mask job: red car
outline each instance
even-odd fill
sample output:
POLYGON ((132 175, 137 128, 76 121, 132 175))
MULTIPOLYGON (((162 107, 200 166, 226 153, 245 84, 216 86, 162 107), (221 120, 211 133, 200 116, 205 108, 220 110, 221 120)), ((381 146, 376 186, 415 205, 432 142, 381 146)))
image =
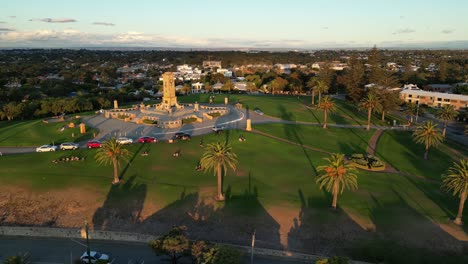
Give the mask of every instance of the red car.
POLYGON ((138 143, 157 143, 157 139, 155 137, 143 136, 142 138, 141 136, 138 140, 138 143))
POLYGON ((92 140, 92 141, 87 142, 86 147, 89 148, 100 148, 102 144, 101 142, 96 140, 92 140))

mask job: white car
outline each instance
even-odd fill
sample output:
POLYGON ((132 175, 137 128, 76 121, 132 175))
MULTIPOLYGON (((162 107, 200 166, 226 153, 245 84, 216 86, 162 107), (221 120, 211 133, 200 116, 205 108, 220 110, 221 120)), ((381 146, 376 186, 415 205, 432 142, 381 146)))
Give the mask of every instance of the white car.
POLYGON ((215 126, 211 128, 213 129, 212 130, 216 133, 222 132, 224 129, 224 127, 222 126, 215 126))
POLYGON ((87 252, 84 252, 80 258, 81 262, 83 263, 90 264, 94 263, 99 260, 105 261, 107 263, 109 260, 109 256, 105 254, 100 253, 95 251, 90 251, 90 256, 88 256, 87 252))
POLYGON ((79 148, 79 145, 75 143, 69 142, 64 142, 66 143, 62 143, 59 148, 62 150, 75 150, 79 148))
POLYGON ((254 112, 260 115, 264 115, 264 114, 261 110, 257 109, 258 110, 254 110, 254 112))
POLYGON ((43 145, 41 146, 37 148, 36 147, 36 152, 52 152, 57 150, 58 148, 57 146, 53 145, 43 145))
POLYGON ((127 144, 131 144, 133 143, 133 139, 125 137, 119 137, 116 141, 121 144, 123 145, 127 144))

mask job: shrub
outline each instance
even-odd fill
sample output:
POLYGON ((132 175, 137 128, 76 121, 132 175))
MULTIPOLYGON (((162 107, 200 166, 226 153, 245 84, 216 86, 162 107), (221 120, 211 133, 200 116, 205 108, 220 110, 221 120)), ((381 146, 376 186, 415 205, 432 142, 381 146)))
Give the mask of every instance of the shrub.
POLYGON ((208 262, 206 263, 217 264, 240 264, 241 262, 241 252, 233 248, 226 246, 219 246, 219 245, 214 248, 215 252, 212 262, 208 262))
POLYGON ((190 117, 192 118, 187 118, 182 120, 182 124, 187 124, 195 122, 197 119, 198 118, 190 117))
POLYGON ((351 157, 353 159, 363 159, 364 157, 364 155, 363 154, 359 154, 355 153, 356 154, 352 154, 351 157))
POLYGON ((213 117, 217 117, 221 116, 221 114, 217 112, 213 112, 215 113, 211 113, 207 114, 213 117))
POLYGON ((156 120, 143 119, 142 122, 146 124, 158 124, 158 121, 156 120))
POLYGON ((119 119, 123 119, 127 118, 127 116, 123 114, 120 114, 116 117, 119 119))
POLYGON ((349 259, 345 257, 334 256, 334 257, 324 259, 320 259, 315 262, 315 264, 347 264, 349 263, 349 259))

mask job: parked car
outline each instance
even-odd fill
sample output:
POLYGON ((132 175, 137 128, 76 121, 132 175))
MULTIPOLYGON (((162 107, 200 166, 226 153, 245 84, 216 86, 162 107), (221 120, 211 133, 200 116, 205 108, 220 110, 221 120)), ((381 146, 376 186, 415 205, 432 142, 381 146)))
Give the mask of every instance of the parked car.
POLYGON ((224 127, 222 126, 215 126, 211 129, 216 133, 218 133, 223 131, 224 129, 224 127))
POLYGON ((180 138, 180 139, 185 140, 190 140, 191 139, 191 135, 189 134, 183 134, 180 138))
POLYGON ((178 132, 176 133, 175 133, 174 137, 177 139, 179 139, 184 135, 186 134, 182 132, 178 132))
POLYGON ((37 148, 36 147, 36 152, 52 152, 57 150, 58 148, 57 146, 53 145, 43 145, 41 146, 37 148))
POLYGON ((62 150, 75 150, 79 148, 79 145, 75 143, 69 142, 64 142, 66 143, 62 143, 59 148, 62 150))
POLYGON ((254 111, 254 112, 260 115, 264 115, 264 114, 261 110, 257 109, 255 110, 254 111))
POLYGON ((125 137, 118 137, 116 141, 121 144, 124 145, 128 144, 132 144, 133 143, 133 139, 125 137))
POLYGON ((94 140, 90 140, 92 141, 87 142, 86 147, 89 148, 99 148, 103 145, 102 144, 100 141, 94 140))
POLYGON ((84 252, 80 258, 81 262, 83 263, 90 264, 94 263, 99 260, 101 260, 107 262, 109 261, 109 257, 107 254, 103 254, 95 251, 90 251, 89 257, 87 253, 88 252, 84 252))
POLYGON ((156 143, 159 141, 154 137, 146 136, 142 136, 144 137, 140 137, 138 140, 138 143, 156 143))

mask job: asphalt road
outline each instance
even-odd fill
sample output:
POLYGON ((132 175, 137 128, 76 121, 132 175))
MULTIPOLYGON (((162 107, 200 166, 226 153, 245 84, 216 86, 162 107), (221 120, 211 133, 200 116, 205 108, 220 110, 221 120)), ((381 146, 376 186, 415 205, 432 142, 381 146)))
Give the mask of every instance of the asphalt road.
MULTIPOLYGON (((19 253, 28 252, 33 263, 40 264, 56 264, 61 263, 66 264, 71 263, 86 251, 85 241, 81 240, 46 238, 14 237, 0 236, 0 262, 7 257, 19 253)), ((115 264, 123 264, 136 263, 134 264, 169 263, 162 258, 156 256, 147 244, 139 243, 116 242, 110 241, 90 241, 91 250, 109 254, 115 264)), ((262 258, 255 256, 253 264, 297 264, 302 262, 276 258, 262 258)), ((250 263, 250 257, 244 257, 245 263, 250 263)))

